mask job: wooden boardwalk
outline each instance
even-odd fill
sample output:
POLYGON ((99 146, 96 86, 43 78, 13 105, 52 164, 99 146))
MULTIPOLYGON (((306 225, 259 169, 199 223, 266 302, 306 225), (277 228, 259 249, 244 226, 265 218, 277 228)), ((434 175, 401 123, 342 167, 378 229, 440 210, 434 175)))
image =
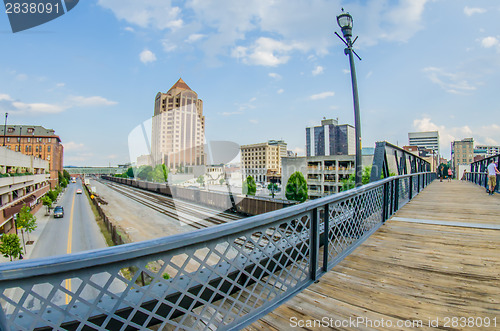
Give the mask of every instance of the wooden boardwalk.
POLYGON ((482 187, 469 183, 457 181, 447 182, 434 181, 431 185, 405 206, 373 235, 338 265, 305 290, 250 326, 246 330, 280 330, 299 329, 318 330, 327 328, 345 330, 406 330, 410 329, 485 330, 500 330, 500 195, 489 196, 482 187))

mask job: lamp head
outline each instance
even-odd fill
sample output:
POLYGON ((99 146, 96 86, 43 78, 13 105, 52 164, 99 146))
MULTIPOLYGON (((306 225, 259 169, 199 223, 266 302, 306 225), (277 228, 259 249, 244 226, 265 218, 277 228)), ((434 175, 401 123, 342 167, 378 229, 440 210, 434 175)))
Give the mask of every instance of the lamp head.
POLYGON ((353 21, 352 17, 348 12, 344 13, 344 12, 338 16, 337 17, 337 22, 342 31, 344 38, 350 38, 352 37, 352 33, 353 21))

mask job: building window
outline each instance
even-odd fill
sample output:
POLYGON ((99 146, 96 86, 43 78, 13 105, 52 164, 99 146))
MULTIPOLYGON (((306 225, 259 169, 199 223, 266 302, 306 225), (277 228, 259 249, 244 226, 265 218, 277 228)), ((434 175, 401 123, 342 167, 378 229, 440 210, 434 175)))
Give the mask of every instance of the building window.
POLYGON ((10 138, 7 138, 7 142, 10 142, 10 138))
POLYGON ((25 152, 28 152, 28 146, 25 146, 25 152))
POLYGON ((27 132, 29 133, 33 133, 34 132, 34 128, 28 128, 27 132))
POLYGON ((51 146, 47 146, 47 152, 51 152, 51 146))
POLYGON ((28 137, 27 140, 27 142, 30 142, 31 140, 32 139, 28 137))
POLYGON ((14 128, 8 128, 7 132, 8 130, 8 133, 13 133, 14 132, 14 128))

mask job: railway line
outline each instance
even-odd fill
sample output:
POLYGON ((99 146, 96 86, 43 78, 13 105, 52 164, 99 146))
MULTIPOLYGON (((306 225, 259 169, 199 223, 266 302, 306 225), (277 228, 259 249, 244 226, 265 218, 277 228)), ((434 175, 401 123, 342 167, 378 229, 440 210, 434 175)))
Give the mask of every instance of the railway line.
POLYGON ((199 229, 236 220, 242 217, 232 214, 226 212, 222 212, 202 206, 179 200, 156 193, 145 191, 141 189, 112 182, 104 180, 98 180, 98 182, 136 202, 137 202, 160 213, 164 214, 182 223, 190 226, 196 229, 199 229))

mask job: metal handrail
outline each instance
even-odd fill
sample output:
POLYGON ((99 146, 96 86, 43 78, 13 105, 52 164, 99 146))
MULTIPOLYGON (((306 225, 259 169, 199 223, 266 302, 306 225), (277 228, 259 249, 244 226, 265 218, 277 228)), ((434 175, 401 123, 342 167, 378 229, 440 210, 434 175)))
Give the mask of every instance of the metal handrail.
POLYGON ((226 315, 220 323, 206 317, 205 325, 229 328, 237 328, 259 317, 307 286, 336 264, 380 226, 395 212, 435 178, 435 173, 418 173, 388 178, 347 191, 283 209, 191 232, 140 242, 60 256, 0 264, 0 301, 3 309, 0 313, 0 327, 27 330, 32 326, 49 328, 68 323, 74 325, 101 326, 95 320, 100 317, 104 329, 110 325, 126 326, 137 328, 140 323, 167 325, 179 318, 187 324, 181 328, 192 329, 185 316, 202 321, 207 313, 203 308, 200 316, 195 314, 182 305, 193 309, 203 304, 226 315), (221 305, 212 305, 213 300, 235 300, 230 296, 245 292, 247 287, 255 283, 276 296, 257 307, 246 302, 237 303, 242 307, 236 314, 221 305), (74 278, 101 291, 93 297, 85 297, 83 288, 71 293, 60 282, 74 278), (136 285, 140 277, 136 274, 128 281, 119 271, 130 265, 152 276, 151 285, 141 286, 136 285), (20 299, 43 302, 33 312, 23 306, 24 302, 15 303, 8 296, 19 287, 24 292, 20 299), (40 284, 50 284, 52 296, 44 303, 38 293, 40 284), (96 286, 90 275, 104 274, 109 269, 110 276, 105 285, 96 286), (267 277, 277 273, 281 276, 275 281, 284 282, 286 291, 270 285, 267 277), (157 260, 166 261, 158 272, 150 272, 147 264, 157 260), (57 291, 71 296, 69 304, 57 303, 55 297, 57 291), (173 266, 177 274, 170 280, 161 279, 161 273, 173 266), (119 282, 124 287, 115 293, 110 288, 112 282, 119 282), (147 313, 151 307, 165 310, 165 320, 153 310, 147 313), (180 256, 187 260, 181 268, 173 261, 180 256), (321 244, 324 248, 324 260, 320 261, 318 250, 321 244), (207 262, 214 254, 220 260, 214 265, 207 262), (199 267, 193 272, 186 266, 194 262, 199 267), (183 276, 191 280, 187 286, 181 287, 183 276), (174 301, 177 296, 189 299, 184 303, 174 301), (89 313, 73 313, 71 306, 78 311, 88 309, 89 313), (47 306, 52 308, 52 318, 46 316, 47 306), (197 257, 201 249, 207 255, 205 259, 197 257), (217 249, 222 246, 227 247, 223 253, 217 249), (149 317, 137 317, 139 311, 149 317), (205 290, 196 292, 197 285, 205 290), (163 293, 166 297, 158 297, 158 293, 163 293), (157 287, 165 284, 162 291, 157 287), (96 316, 96 311, 105 317, 96 316), (22 321, 17 315, 24 315, 22 321))

